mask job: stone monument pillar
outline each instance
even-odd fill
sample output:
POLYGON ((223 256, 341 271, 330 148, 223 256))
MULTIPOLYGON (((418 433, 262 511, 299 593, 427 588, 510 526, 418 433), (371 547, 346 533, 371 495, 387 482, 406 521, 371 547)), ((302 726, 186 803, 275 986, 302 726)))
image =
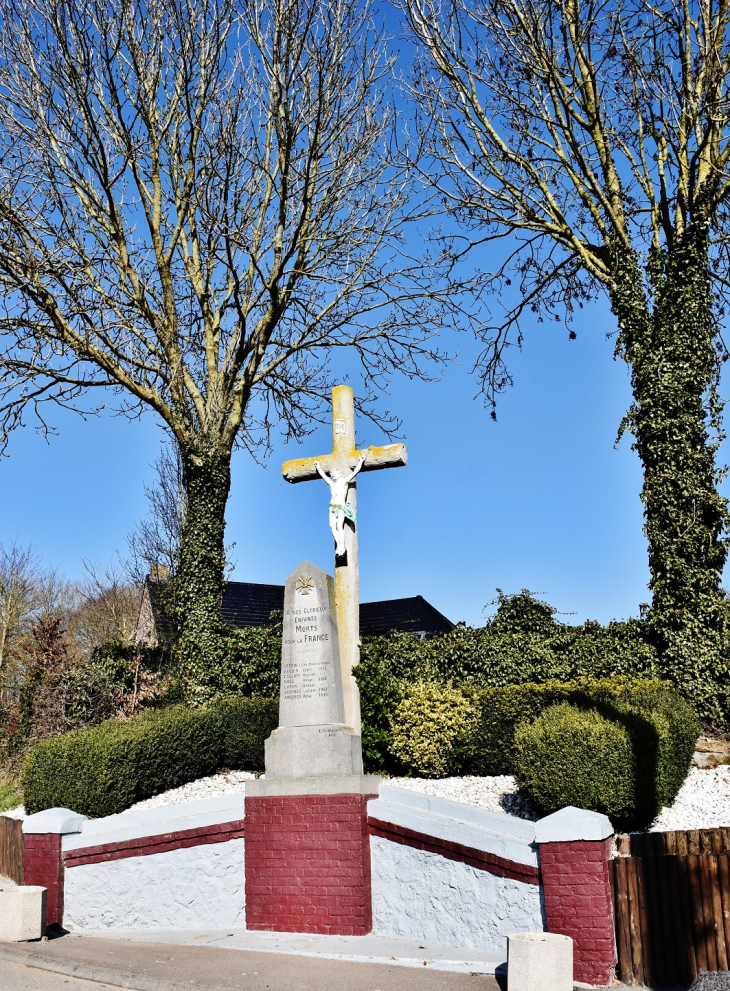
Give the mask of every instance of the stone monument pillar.
POLYGON ((352 727, 346 725, 333 578, 306 560, 288 577, 285 588, 279 726, 265 744, 266 778, 300 779, 309 777, 362 775, 361 739, 352 727))
POLYGON ((291 932, 360 935, 371 930, 370 856, 367 823, 367 801, 378 794, 380 778, 362 774, 361 736, 345 722, 345 707, 332 578, 306 560, 287 578, 285 594, 279 726, 265 743, 266 777, 246 783, 245 838, 247 928, 291 932))

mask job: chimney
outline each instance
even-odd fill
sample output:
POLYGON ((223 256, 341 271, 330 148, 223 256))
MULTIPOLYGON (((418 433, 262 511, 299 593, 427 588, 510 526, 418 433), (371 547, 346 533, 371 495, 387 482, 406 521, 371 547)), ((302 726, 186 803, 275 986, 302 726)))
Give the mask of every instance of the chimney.
POLYGON ((152 565, 148 576, 150 581, 163 581, 168 579, 169 575, 169 570, 167 566, 159 564, 152 565))

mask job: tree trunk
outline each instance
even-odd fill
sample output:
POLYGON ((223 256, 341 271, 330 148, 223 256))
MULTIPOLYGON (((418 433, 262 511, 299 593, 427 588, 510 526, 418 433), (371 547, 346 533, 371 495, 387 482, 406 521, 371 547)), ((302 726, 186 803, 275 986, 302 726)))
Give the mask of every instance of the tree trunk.
POLYGON ((224 546, 225 510, 230 488, 230 453, 199 454, 189 451, 181 451, 186 504, 180 544, 177 571, 173 585, 173 612, 176 622, 176 650, 182 673, 191 685, 202 686, 214 677, 224 640, 228 631, 222 617, 221 608, 224 589, 225 550, 224 546))
POLYGON ((727 502, 716 489, 721 476, 715 464, 720 412, 716 389, 719 368, 712 314, 712 301, 708 263, 709 236, 706 225, 695 224, 668 250, 652 255, 646 270, 653 298, 649 303, 636 255, 618 256, 612 302, 621 329, 617 351, 631 366, 634 402, 625 422, 633 434, 644 472, 643 498, 653 597, 648 619, 664 671, 693 703, 701 717, 717 722, 727 704, 718 689, 719 667, 725 668, 725 619, 728 611, 720 580, 727 553, 727 502))

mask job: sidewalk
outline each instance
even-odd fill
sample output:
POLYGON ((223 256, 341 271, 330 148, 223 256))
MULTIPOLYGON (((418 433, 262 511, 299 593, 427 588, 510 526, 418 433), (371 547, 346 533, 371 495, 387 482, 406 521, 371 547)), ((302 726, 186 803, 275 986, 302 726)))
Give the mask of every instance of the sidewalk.
POLYGON ((477 951, 468 952, 433 946, 421 948, 415 942, 369 937, 290 936, 276 933, 134 933, 87 935, 68 934, 41 942, 0 944, 0 976, 4 962, 21 963, 38 969, 136 991, 325 991, 449 991, 496 991, 506 983, 488 974, 501 962, 477 951), (466 969, 472 961, 478 970, 466 969))
POLYGON ((505 966, 505 956, 482 950, 458 948, 432 943, 420 944, 416 941, 375 935, 353 936, 298 934, 244 930, 230 931, 168 932, 134 931, 85 933, 84 938, 203 947, 216 947, 228 950, 291 955, 356 963, 363 963, 470 974, 494 975, 496 969, 505 966))

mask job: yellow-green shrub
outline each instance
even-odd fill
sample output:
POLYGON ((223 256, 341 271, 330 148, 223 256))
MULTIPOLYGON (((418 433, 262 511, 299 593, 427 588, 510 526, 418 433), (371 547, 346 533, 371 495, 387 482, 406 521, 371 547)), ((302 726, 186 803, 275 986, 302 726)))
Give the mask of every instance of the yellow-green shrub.
POLYGON ((391 752, 410 772, 422 777, 444 777, 459 771, 472 745, 477 719, 477 713, 469 694, 460 689, 427 682, 419 682, 409 687, 391 717, 391 752))

